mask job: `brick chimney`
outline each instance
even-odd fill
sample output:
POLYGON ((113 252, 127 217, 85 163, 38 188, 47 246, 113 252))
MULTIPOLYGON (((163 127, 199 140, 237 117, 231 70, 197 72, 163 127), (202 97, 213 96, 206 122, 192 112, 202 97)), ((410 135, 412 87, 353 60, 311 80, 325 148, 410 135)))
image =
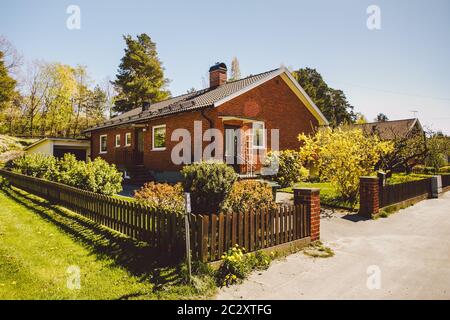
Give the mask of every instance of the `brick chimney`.
POLYGON ((216 64, 211 67, 210 67, 209 71, 210 83, 210 87, 212 88, 217 87, 226 83, 227 79, 227 67, 225 63, 221 63, 217 62, 216 64))

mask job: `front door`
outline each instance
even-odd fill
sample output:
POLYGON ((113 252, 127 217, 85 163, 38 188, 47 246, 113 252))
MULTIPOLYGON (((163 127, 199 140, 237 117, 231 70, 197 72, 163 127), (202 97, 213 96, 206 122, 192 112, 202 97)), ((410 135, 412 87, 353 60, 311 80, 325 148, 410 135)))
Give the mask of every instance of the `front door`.
POLYGON ((135 164, 139 165, 142 164, 143 164, 143 153, 144 149, 143 132, 142 128, 138 128, 137 130, 136 128, 136 136, 135 155, 135 164))
POLYGON ((224 137, 225 155, 225 163, 232 165, 235 171, 238 173, 240 172, 240 166, 238 163, 239 147, 238 149, 239 143, 239 132, 240 126, 224 125, 225 133, 224 137))

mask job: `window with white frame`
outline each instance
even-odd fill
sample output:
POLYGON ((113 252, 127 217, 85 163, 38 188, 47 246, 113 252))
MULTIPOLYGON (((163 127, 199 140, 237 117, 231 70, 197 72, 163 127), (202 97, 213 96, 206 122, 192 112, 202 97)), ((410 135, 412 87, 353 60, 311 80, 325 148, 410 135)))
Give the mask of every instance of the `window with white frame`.
POLYGON ((120 134, 117 134, 115 137, 115 147, 120 147, 120 134))
POLYGON ((156 126, 152 127, 152 150, 165 150, 166 127, 165 125, 158 125, 160 126, 156 126))
POLYGON ((253 148, 260 149, 261 149, 265 147, 265 137, 264 122, 254 122, 253 125, 253 148))
POLYGON ((131 144, 131 133, 129 132, 128 131, 125 135, 125 146, 130 146, 131 144))
POLYGON ((100 153, 106 153, 107 151, 107 135, 100 135, 100 153))

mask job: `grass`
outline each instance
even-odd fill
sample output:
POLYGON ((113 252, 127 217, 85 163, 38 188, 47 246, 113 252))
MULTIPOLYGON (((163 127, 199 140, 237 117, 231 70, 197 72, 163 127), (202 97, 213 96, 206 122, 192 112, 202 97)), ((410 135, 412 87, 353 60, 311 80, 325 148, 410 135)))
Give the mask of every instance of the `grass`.
MULTIPOLYGON (((351 210, 357 210, 359 207, 359 202, 353 203, 348 201, 341 198, 333 187, 329 182, 300 182, 295 184, 295 187, 310 188, 320 188, 320 194, 321 204, 327 205, 332 207, 336 207, 343 208, 351 210)), ((284 188, 278 191, 284 192, 293 193, 293 187, 284 188)))
POLYGON ((307 247, 303 249, 303 253, 308 256, 316 258, 327 258, 332 257, 334 256, 334 252, 331 248, 324 246, 322 242, 320 241, 314 241, 307 247))
POLYGON ((215 292, 214 280, 208 275, 194 277, 194 285, 186 285, 185 276, 186 268, 181 263, 171 267, 168 263, 159 260, 157 255, 144 243, 135 241, 94 223, 70 211, 15 188, 3 188, 0 192, 0 254, 0 300, 9 299, 193 299, 209 297, 215 292), (81 278, 81 288, 73 291, 66 286, 69 276, 67 271, 70 266, 79 266, 81 278))

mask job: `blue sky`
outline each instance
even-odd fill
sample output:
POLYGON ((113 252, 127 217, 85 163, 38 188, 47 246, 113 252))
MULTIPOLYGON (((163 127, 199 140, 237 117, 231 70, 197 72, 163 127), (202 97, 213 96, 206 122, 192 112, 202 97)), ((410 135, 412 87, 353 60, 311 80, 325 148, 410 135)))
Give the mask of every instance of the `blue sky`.
POLYGON ((411 110, 418 110, 418 116, 424 125, 450 133, 450 0, 408 0, 373 1, 358 0, 324 1, 249 0, 243 1, 136 1, 55 1, 45 0, 35 1, 7 0, 0 4, 0 32, 12 42, 28 61, 35 59, 60 62, 72 65, 81 64, 87 66, 93 79, 100 82, 107 77, 114 78, 124 47, 122 34, 148 33, 156 43, 160 58, 164 64, 166 75, 171 81, 169 88, 173 95, 184 93, 191 87, 202 88, 202 77, 206 77, 209 66, 218 60, 229 64, 234 55, 238 57, 243 75, 255 74, 284 65, 294 69, 305 67, 316 68, 332 87, 344 90, 351 103, 371 121, 381 111, 391 119, 412 117, 411 110), (381 8, 381 30, 370 30, 366 27, 367 7, 373 3, 381 8), (66 29, 67 7, 73 4, 81 8, 81 30, 66 29))

